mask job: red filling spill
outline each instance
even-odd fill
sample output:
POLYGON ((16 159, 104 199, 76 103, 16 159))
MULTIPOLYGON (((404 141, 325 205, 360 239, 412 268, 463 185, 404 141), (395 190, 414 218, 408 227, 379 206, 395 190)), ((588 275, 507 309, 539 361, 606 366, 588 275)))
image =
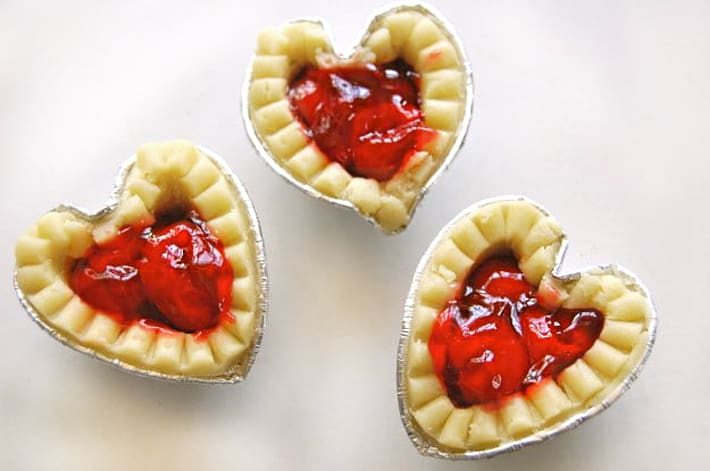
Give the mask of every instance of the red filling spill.
POLYGON ((470 273, 457 299, 450 301, 434 322, 429 345, 435 371, 453 403, 458 407, 495 402, 508 395, 520 392, 548 377, 555 377, 582 356, 594 343, 603 328, 604 316, 594 309, 559 309, 551 311, 543 307, 536 294, 536 288, 525 280, 515 258, 508 256, 496 256, 486 260, 470 273))
POLYGON ((399 60, 383 65, 348 66, 320 69, 307 67, 289 85, 288 95, 293 112, 319 147, 330 159, 343 165, 352 175, 384 181, 395 175, 410 155, 419 150, 435 136, 435 132, 424 126, 419 94, 419 76, 404 62, 399 60))
POLYGON ((85 302, 125 325, 138 321, 146 327, 166 328, 187 332, 203 331, 214 327, 221 319, 230 319, 231 291, 233 271, 225 256, 222 244, 194 210, 180 216, 168 215, 159 218, 157 223, 149 227, 124 227, 113 240, 90 248, 82 259, 77 260, 70 274, 70 286, 85 302))

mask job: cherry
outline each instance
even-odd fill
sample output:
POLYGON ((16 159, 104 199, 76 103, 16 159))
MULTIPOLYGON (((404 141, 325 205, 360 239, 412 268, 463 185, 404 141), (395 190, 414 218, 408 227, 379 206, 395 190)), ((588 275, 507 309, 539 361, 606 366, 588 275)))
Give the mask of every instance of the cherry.
POLYGON ((73 290, 87 303, 97 309, 108 314, 119 315, 123 313, 136 313, 147 301, 141 283, 136 263, 140 259, 141 241, 135 237, 135 231, 130 228, 125 228, 112 240, 100 246, 92 246, 82 259, 78 260, 70 275, 70 284, 73 290))
POLYGON ((434 131, 424 126, 418 88, 419 76, 402 60, 383 65, 345 66, 321 69, 307 68, 290 83, 288 95, 293 112, 321 150, 332 160, 342 164, 352 175, 384 181, 393 177, 412 154, 422 148, 435 135, 434 131))
POLYGON ((429 346, 435 372, 444 386, 450 399, 458 407, 495 403, 506 396, 520 392, 548 377, 555 377, 584 354, 597 339, 603 326, 603 315, 594 309, 546 309, 537 297, 536 288, 526 281, 514 258, 509 256, 495 256, 485 260, 471 271, 461 289, 461 293, 440 312, 433 325, 429 346))
POLYGON ((219 321, 221 316, 229 316, 233 272, 224 255, 222 244, 212 233, 196 212, 192 211, 183 217, 170 216, 147 228, 130 226, 122 229, 113 240, 91 247, 83 257, 77 261, 70 274, 70 286, 85 302, 126 325, 139 320, 142 325, 158 325, 185 332, 194 332, 213 328, 219 321))

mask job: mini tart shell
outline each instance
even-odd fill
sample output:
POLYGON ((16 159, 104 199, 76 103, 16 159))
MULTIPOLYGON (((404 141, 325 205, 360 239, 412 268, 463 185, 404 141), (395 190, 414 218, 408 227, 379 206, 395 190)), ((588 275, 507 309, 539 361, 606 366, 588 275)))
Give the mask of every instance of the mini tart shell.
POLYGON ((277 172, 310 194, 337 204, 353 208, 388 234, 405 229, 419 199, 460 146, 468 124, 472 102, 471 76, 464 53, 451 29, 438 15, 419 5, 401 5, 375 16, 356 50, 347 59, 335 55, 330 37, 323 23, 311 20, 296 20, 279 27, 265 29, 258 36, 257 47, 247 79, 244 96, 246 125, 253 142, 277 172), (420 93, 426 126, 436 131, 436 138, 423 149, 412 156, 395 176, 384 182, 350 175, 339 163, 330 160, 307 135, 291 111, 287 93, 289 80, 304 67, 360 63, 386 63, 402 58, 421 75, 420 93))
POLYGON ((18 239, 15 250, 16 260, 15 282, 19 297, 32 317, 55 337, 72 347, 137 373, 172 379, 211 382, 236 382, 246 377, 260 339, 265 311, 266 288, 262 241, 255 214, 242 187, 218 159, 187 141, 145 144, 138 150, 135 158, 128 161, 119 176, 114 199, 107 208, 94 215, 87 215, 74 207, 62 206, 46 214, 18 239), (113 238, 122 226, 152 224, 158 210, 175 205, 193 207, 198 210, 210 229, 223 243, 226 256, 233 269, 232 304, 230 311, 235 321, 225 321, 206 333, 199 335, 145 328, 135 323, 126 327, 86 304, 68 285, 68 270, 71 260, 82 257, 90 246, 113 238))
POLYGON ((515 197, 510 199, 487 201, 469 208, 444 229, 430 247, 419 267, 408 300, 400 345, 399 394, 402 417, 411 439, 423 454, 455 459, 477 459, 516 449, 524 445, 537 442, 570 428, 603 409, 629 386, 650 351, 655 336, 656 316, 648 293, 634 276, 619 267, 602 267, 563 277, 556 273, 566 246, 566 238, 559 224, 539 206, 523 198, 515 197), (549 377, 523 394, 510 395, 496 408, 481 406, 455 408, 434 372, 428 346, 433 322, 449 300, 456 298, 460 286, 474 266, 490 256, 502 252, 513 252, 526 279, 538 287, 540 296, 550 306, 598 309, 606 319, 600 336, 584 356, 564 370, 555 381, 549 377))

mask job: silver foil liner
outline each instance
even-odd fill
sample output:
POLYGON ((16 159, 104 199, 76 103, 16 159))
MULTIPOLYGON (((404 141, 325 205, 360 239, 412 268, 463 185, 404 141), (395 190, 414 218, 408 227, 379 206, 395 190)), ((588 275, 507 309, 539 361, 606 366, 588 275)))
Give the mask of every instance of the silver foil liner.
MULTIPOLYGON (((255 254, 257 273, 258 295, 255 310, 259 320, 251 345, 239 361, 226 372, 214 377, 197 377, 186 375, 173 375, 138 367, 108 356, 80 344, 45 322, 34 308, 18 285, 16 269, 14 275, 14 288, 20 302, 29 315, 38 325, 55 339, 73 349, 128 372, 136 375, 178 382, 193 383, 236 383, 244 380, 253 364, 260 347, 268 306, 267 298, 268 288, 264 243, 256 212, 244 186, 220 156, 204 147, 196 146, 199 151, 215 163, 247 213, 255 254)), ((96 222, 114 211, 125 188, 127 178, 136 161, 136 156, 134 155, 121 166, 110 198, 106 204, 97 211, 92 213, 69 204, 62 204, 52 211, 71 213, 83 220, 96 222)))
MULTIPOLYGON (((362 215, 350 201, 325 195, 309 185, 298 180, 271 154, 263 140, 255 130, 249 108, 249 93, 251 82, 253 57, 246 71, 242 92, 241 101, 242 116, 248 136, 258 155, 281 177, 308 195, 336 206, 352 210, 386 233, 395 234, 404 230, 410 223, 421 200, 440 177, 458 153, 466 137, 473 111, 473 77, 470 64, 465 54, 463 43, 450 23, 434 7, 422 2, 401 2, 388 5, 377 10, 372 14, 357 46, 345 54, 338 54, 339 59, 348 60, 363 46, 368 37, 375 29, 375 25, 385 15, 402 11, 416 11, 428 17, 441 26, 448 40, 452 42, 461 53, 461 59, 466 78, 465 89, 466 97, 463 114, 453 143, 448 153, 436 170, 419 190, 409 213, 409 218, 406 224, 394 232, 385 231, 373 217, 362 215)), ((325 30, 331 43, 334 44, 333 35, 327 21, 314 17, 293 18, 288 23, 303 22, 312 22, 322 26, 325 30)))
POLYGON ((515 451, 526 446, 538 443, 554 437, 565 431, 572 429, 606 409, 628 390, 647 361, 655 341, 657 333, 657 313, 648 290, 638 277, 623 267, 614 264, 590 266, 573 273, 561 274, 560 269, 568 244, 566 235, 563 231, 560 249, 556 256, 552 277, 562 282, 578 280, 583 273, 598 274, 613 274, 640 293, 649 301, 651 316, 648 323, 648 334, 644 351, 635 367, 628 374, 625 379, 598 404, 574 414, 563 421, 524 438, 502 444, 491 449, 462 451, 449 449, 440 445, 422 430, 411 415, 406 398, 406 360, 416 297, 422 275, 436 247, 456 223, 479 209, 489 204, 510 201, 522 201, 532 204, 547 216, 552 216, 545 208, 523 196, 504 196, 483 200, 470 206, 457 215, 439 232, 422 257, 415 272, 405 305, 397 357, 397 391, 400 417, 407 434, 414 445, 422 455, 452 460, 477 460, 515 451))

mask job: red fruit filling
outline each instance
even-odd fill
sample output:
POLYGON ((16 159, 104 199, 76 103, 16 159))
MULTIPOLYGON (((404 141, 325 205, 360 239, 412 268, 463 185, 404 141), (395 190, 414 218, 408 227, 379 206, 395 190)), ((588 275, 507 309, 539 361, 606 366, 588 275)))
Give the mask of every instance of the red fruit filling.
POLYGON ((346 66, 320 69, 316 68, 306 68, 289 83, 288 96, 292 111, 311 137, 326 156, 342 165, 351 175, 385 181, 394 176, 412 154, 419 150, 435 136, 435 131, 424 126, 419 93, 419 75, 404 62, 399 60, 388 64, 376 65, 346 66))
POLYGON ((138 322, 147 327, 172 329, 184 332, 197 332, 212 328, 224 319, 232 319, 229 309, 231 304, 232 268, 225 256, 222 243, 212 233, 195 210, 175 216, 166 214, 150 227, 129 226, 121 229, 118 235, 108 242, 92 246, 82 258, 76 261, 70 272, 70 286, 85 302, 124 325, 138 322))
POLYGON ((568 366, 584 355, 597 339, 603 327, 604 317, 599 311, 592 309, 559 309, 551 311, 542 306, 535 287, 526 281, 514 257, 506 256, 494 256, 478 265, 468 276, 458 297, 450 302, 439 314, 433 325, 429 346, 435 372, 456 407, 466 407, 479 404, 494 403, 509 395, 520 392, 548 377, 556 377, 568 366))

